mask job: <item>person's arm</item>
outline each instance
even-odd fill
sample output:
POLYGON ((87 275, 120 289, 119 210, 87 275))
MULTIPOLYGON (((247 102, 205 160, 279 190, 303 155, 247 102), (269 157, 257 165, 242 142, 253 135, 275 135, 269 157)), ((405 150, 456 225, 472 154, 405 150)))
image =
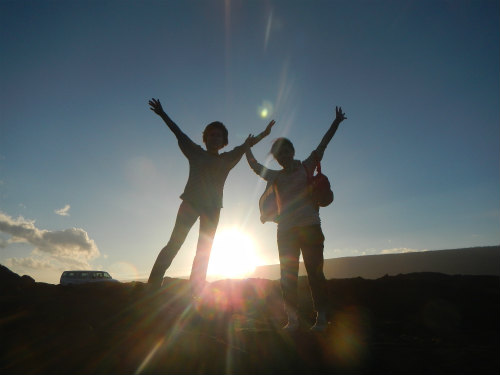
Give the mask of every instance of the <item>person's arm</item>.
POLYGON ((272 170, 268 168, 257 162, 251 150, 251 148, 248 148, 245 153, 247 161, 252 170, 258 175, 267 181, 271 181, 275 179, 279 171, 272 170))
POLYGON ((150 109, 153 111, 164 120, 164 121, 177 138, 182 137, 184 134, 175 122, 167 115, 163 109, 159 99, 155 99, 153 98, 149 101, 150 109))
POLYGON ((201 150, 201 147, 193 142, 178 126, 164 111, 159 100, 154 98, 149 101, 150 109, 162 118, 167 125, 176 137, 180 148, 184 155, 189 159, 193 153, 198 151, 196 150, 201 150))
POLYGON ((275 120, 271 120, 267 126, 266 125, 266 129, 256 136, 252 138, 254 139, 253 140, 251 140, 250 148, 256 144, 271 133, 272 128, 275 124, 275 120))
POLYGON ((333 137, 339 126, 341 122, 348 118, 344 114, 341 107, 336 107, 336 117, 328 130, 323 137, 320 143, 316 149, 317 156, 320 161, 327 146, 333 137))
POLYGON ((236 146, 233 150, 228 153, 234 164, 236 164, 241 158, 243 154, 247 150, 252 147, 259 142, 265 137, 271 133, 271 128, 275 125, 275 121, 271 120, 267 126, 266 129, 256 136, 250 134, 242 145, 236 146))

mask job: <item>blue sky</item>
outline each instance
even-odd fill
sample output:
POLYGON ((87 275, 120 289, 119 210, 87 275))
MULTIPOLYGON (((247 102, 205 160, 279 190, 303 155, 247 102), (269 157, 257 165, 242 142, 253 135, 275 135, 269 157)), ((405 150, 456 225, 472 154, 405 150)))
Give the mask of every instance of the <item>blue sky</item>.
MULTIPOLYGON (((336 105, 341 105, 347 116, 325 153, 322 169, 334 184, 335 204, 321 210, 327 258, 381 253, 492 245, 500 244, 499 9, 499 1, 169 1, 0 1, 0 262, 18 273, 32 275, 36 280, 57 283, 62 269, 85 267, 109 270, 116 278, 146 278, 161 247, 169 240, 189 167, 172 133, 146 105, 151 97, 160 98, 167 113, 198 144, 205 124, 220 119, 229 129, 229 149, 243 142, 248 134, 261 132, 271 117, 277 121, 272 134, 253 149, 256 157, 274 169, 279 166, 267 156, 273 138, 287 136, 294 142, 297 157, 303 159, 316 147, 334 118, 336 105), (267 119, 259 115, 263 105, 272 112, 267 119)), ((250 170, 244 158, 227 177, 219 231, 235 228, 252 239, 260 264, 278 262, 274 224, 260 224, 256 202, 265 185, 250 170)), ((189 274, 197 236, 196 225, 166 275, 177 276, 189 274)))

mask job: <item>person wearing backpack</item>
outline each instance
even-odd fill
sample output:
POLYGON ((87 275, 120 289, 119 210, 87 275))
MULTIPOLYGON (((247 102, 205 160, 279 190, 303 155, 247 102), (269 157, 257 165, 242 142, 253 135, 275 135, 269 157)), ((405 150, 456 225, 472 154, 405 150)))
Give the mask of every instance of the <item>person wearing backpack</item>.
POLYGON ((279 170, 271 170, 257 162, 250 148, 246 150, 247 161, 254 172, 267 181, 267 187, 263 197, 274 196, 277 212, 264 211, 261 203, 261 221, 277 221, 277 241, 279 254, 281 278, 280 282, 284 304, 284 308, 288 318, 288 323, 282 328, 290 333, 299 329, 298 304, 298 274, 300 251, 302 253, 315 309, 317 315, 315 324, 310 329, 314 331, 324 331, 328 326, 326 280, 323 271, 323 262, 324 237, 321 227, 318 203, 311 193, 311 179, 316 168, 322 159, 325 150, 337 130, 339 125, 346 117, 341 108, 336 106, 336 115, 335 119, 318 146, 305 161, 294 160, 295 152, 292 142, 286 138, 279 138, 274 141, 270 152, 283 169, 279 170))

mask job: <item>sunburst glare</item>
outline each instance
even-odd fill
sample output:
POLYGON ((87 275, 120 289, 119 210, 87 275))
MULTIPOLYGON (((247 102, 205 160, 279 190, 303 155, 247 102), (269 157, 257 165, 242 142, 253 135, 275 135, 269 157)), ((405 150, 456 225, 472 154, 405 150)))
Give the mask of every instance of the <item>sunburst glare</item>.
POLYGON ((238 228, 236 227, 218 231, 215 237, 208 269, 208 274, 212 276, 228 278, 242 278, 252 273, 255 269, 258 263, 258 256, 257 256, 254 242, 251 237, 238 228))

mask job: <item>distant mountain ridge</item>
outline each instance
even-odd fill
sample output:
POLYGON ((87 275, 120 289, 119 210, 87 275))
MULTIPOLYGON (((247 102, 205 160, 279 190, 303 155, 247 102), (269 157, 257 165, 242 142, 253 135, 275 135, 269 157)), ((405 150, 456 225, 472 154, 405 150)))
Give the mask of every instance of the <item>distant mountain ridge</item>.
MULTIPOLYGON (((376 279, 388 275, 394 275, 421 272, 437 272, 452 275, 489 275, 500 276, 500 246, 479 247, 403 253, 399 254, 391 254, 371 255, 325 259, 324 268, 326 279, 360 277, 368 279, 376 279)), ((258 266, 251 277, 275 280, 280 278, 279 264, 258 266)), ((299 275, 307 275, 302 261, 299 266, 299 275)))

